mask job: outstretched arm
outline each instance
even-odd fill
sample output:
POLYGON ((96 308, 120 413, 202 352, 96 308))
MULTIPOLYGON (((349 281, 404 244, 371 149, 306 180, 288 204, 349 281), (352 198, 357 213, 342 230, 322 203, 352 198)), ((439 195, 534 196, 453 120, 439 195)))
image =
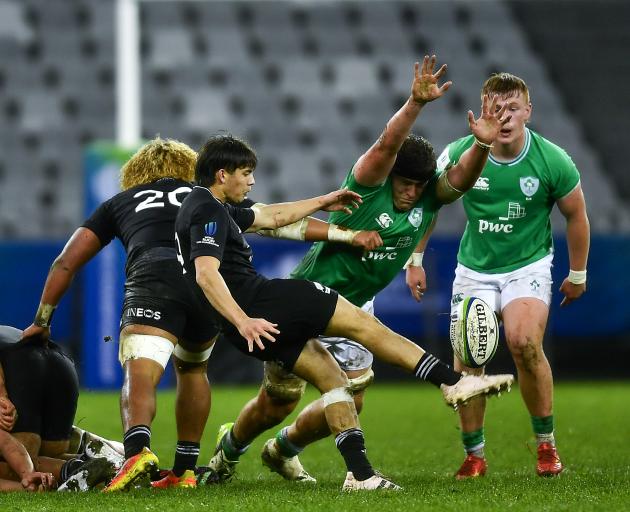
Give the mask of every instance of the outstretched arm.
POLYGON ((254 205, 252 209, 256 215, 253 223, 246 232, 255 232, 261 229, 275 229, 292 224, 320 210, 327 211, 342 211, 348 214, 352 213, 351 207, 357 207, 362 202, 360 194, 346 189, 341 189, 325 195, 298 201, 265 205, 254 205))
POLYGON ((570 193, 556 202, 560 211, 566 219, 567 225, 566 231, 570 268, 569 276, 565 278, 559 290, 565 295, 560 306, 565 306, 577 299, 586 291, 586 271, 590 242, 590 226, 586 210, 585 202, 581 186, 579 185, 570 193))
POLYGON ((35 317, 33 324, 24 330, 22 339, 34 336, 39 336, 43 339, 48 339, 50 332, 50 323, 54 310, 69 287, 77 271, 101 249, 101 242, 93 231, 84 227, 80 227, 74 233, 52 265, 46 280, 42 294, 39 308, 35 317))
POLYGON ((417 61, 414 68, 414 78, 411 89, 411 95, 401 109, 390 119, 378 140, 359 159, 355 165, 353 171, 355 179, 359 184, 366 186, 375 186, 384 182, 391 171, 396 160, 397 154, 425 104, 442 96, 453 82, 448 81, 439 87, 438 82, 446 71, 446 64, 442 65, 436 72, 433 71, 436 64, 436 56, 425 56, 421 67, 417 61))
POLYGON ((484 168, 493 143, 498 136, 503 125, 511 119, 510 115, 505 116, 507 102, 501 109, 496 110, 497 96, 489 97, 485 94, 482 101, 482 111, 479 118, 475 120, 473 112, 468 110, 468 121, 470 129, 475 138, 475 143, 461 155, 459 162, 441 175, 437 185, 436 192, 438 200, 445 204, 453 202, 474 185, 484 168))
POLYGON ((353 230, 317 219, 313 217, 308 217, 297 222, 274 230, 264 229, 256 232, 262 236, 292 240, 301 240, 313 242, 318 241, 323 241, 343 243, 366 250, 372 250, 384 244, 378 231, 359 231, 353 230))

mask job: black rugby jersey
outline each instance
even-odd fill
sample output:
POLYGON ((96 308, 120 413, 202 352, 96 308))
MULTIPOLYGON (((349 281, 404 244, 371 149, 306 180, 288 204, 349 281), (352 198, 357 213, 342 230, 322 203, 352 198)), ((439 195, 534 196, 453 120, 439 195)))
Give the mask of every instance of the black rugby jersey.
POLYGON ((102 246, 108 245, 115 236, 121 240, 127 254, 127 270, 131 267, 133 260, 147 248, 156 247, 167 247, 174 248, 174 223, 180 204, 193 187, 186 181, 170 178, 163 178, 149 184, 140 185, 119 193, 100 205, 82 226, 91 229, 100 240, 102 246))
POLYGON ((212 256, 221 261, 219 271, 237 303, 242 307, 248 305, 255 295, 259 285, 265 282, 266 278, 256 272, 252 264, 252 250, 241 233, 252 225, 255 216, 253 210, 220 203, 207 188, 196 186, 182 204, 175 223, 180 261, 184 267, 187 279, 199 291, 195 278, 194 259, 201 256, 212 256))

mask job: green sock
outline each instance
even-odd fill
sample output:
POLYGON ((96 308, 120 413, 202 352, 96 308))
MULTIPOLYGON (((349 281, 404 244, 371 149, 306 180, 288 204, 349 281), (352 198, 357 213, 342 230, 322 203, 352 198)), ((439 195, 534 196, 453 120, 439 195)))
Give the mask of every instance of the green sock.
POLYGON ((303 447, 300 447, 291 442, 288 438, 288 427, 285 427, 277 433, 275 437, 277 443, 279 447, 280 454, 285 457, 293 457, 297 455, 303 451, 303 447))
POLYGON ((485 456, 484 451, 485 444, 484 431, 484 427, 471 432, 462 432, 461 435, 464 447, 467 454, 471 454, 482 458, 485 456))
POLYGON ((536 437, 538 445, 545 442, 550 443, 555 445, 554 433, 554 421, 553 414, 549 416, 543 417, 531 416, 532 427, 536 437))
POLYGON ((241 443, 233 436, 232 429, 223 437, 221 442, 221 446, 227 459, 231 461, 238 461, 241 455, 245 453, 249 447, 249 445, 241 443))

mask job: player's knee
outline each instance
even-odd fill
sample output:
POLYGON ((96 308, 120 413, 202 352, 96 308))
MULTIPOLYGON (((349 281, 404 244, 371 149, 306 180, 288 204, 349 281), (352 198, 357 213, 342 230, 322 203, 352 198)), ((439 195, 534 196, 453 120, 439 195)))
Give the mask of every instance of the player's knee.
POLYGON ((125 368, 126 363, 140 359, 147 359, 153 361, 161 366, 163 372, 174 350, 174 346, 172 342, 160 336, 140 334, 130 334, 122 333, 120 337, 119 350, 119 360, 121 365, 125 368))
POLYGON ((266 362, 264 367, 263 388, 270 400, 279 404, 298 402, 304 394, 307 382, 283 369, 277 364, 273 362, 266 362))
POLYGON ((178 373, 203 373, 207 372, 208 361, 214 347, 214 344, 205 350, 199 351, 194 351, 184 348, 181 344, 177 344, 173 350, 174 362, 174 367, 178 373))
POLYGON ((338 387, 330 390, 322 394, 322 399, 324 407, 325 408, 333 404, 345 402, 349 403, 353 403, 354 399, 347 386, 342 387, 338 387))
POLYGON ((506 335, 507 344, 515 362, 520 369, 528 371, 535 367, 539 362, 543 356, 541 342, 531 335, 524 333, 515 332, 506 335))

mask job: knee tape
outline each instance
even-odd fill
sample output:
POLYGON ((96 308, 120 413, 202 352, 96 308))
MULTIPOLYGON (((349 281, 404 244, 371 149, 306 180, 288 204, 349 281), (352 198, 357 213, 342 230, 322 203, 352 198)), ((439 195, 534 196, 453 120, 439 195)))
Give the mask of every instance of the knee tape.
POLYGON ((268 395, 281 400, 292 401, 298 400, 303 396, 306 386, 306 381, 300 378, 295 375, 284 370, 276 363, 268 361, 264 363, 264 370, 263 385, 268 395))
POLYGON ((372 369, 369 369, 367 372, 355 378, 349 379, 349 389, 351 393, 356 393, 362 391, 368 387, 372 383, 374 379, 374 373, 372 369))
POLYGON ((145 358, 153 360, 165 368, 174 349, 173 343, 163 337, 151 335, 137 334, 121 335, 119 346, 119 362, 123 367, 126 361, 141 358, 145 358))
POLYGON ((332 404, 342 402, 354 402, 353 398, 349 391, 349 389, 345 387, 336 388, 323 394, 322 397, 324 407, 327 407, 332 404))
POLYGON ((184 348, 179 344, 174 347, 173 355, 182 361, 188 363, 202 363, 206 362, 209 358, 211 354, 214 347, 214 343, 208 348, 200 352, 195 352, 188 350, 184 348))

